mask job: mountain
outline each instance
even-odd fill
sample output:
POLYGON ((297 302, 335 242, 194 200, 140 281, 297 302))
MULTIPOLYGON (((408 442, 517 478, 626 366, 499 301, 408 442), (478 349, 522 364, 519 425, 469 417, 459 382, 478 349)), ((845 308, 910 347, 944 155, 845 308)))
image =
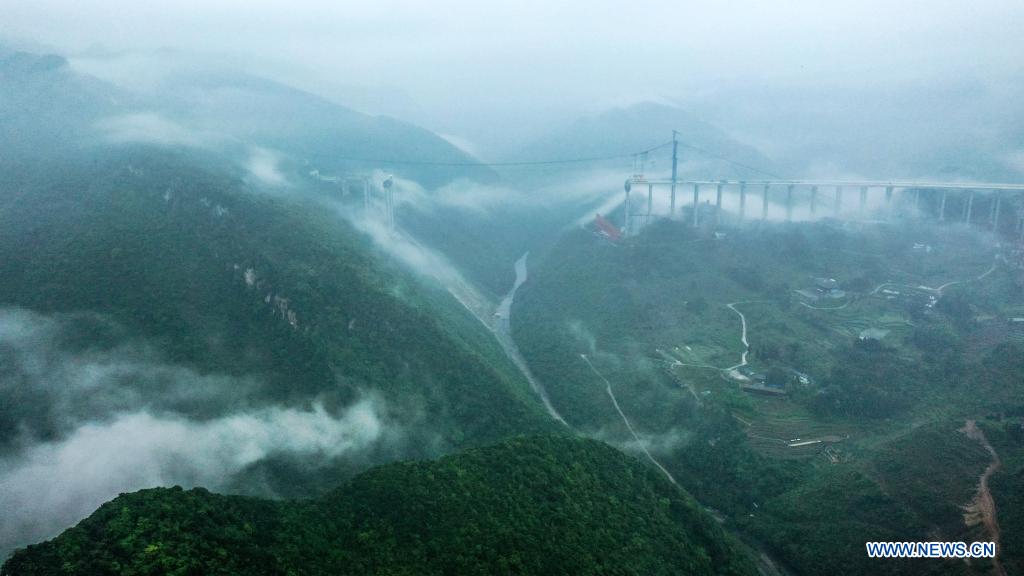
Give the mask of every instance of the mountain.
POLYGON ((769 147, 783 174, 792 177, 895 179, 926 181, 1020 182, 1023 175, 1019 158, 1022 147, 1021 102, 1022 87, 1016 79, 992 83, 975 76, 954 75, 942 81, 913 79, 880 85, 850 85, 841 87, 827 83, 816 86, 782 86, 760 81, 710 93, 691 104, 716 124, 743 134, 769 147))
POLYGON ((53 540, 16 552, 0 570, 0 574, 24 576, 62 572, 99 575, 168 573, 269 574, 730 574, 755 574, 751 560, 694 502, 654 471, 602 443, 556 436, 517 439, 428 462, 399 463, 372 469, 318 500, 283 502, 217 495, 204 490, 154 489, 120 496, 53 540))
POLYGON ((156 87, 148 90, 129 90, 76 71, 62 56, 15 52, 0 54, 0 128, 12 136, 0 145, 7 154, 37 154, 48 140, 57 139, 58 149, 77 146, 89 146, 106 141, 130 141, 179 145, 214 150, 243 160, 253 148, 266 148, 288 159, 296 172, 304 173, 315 168, 326 174, 369 174, 376 170, 392 172, 432 188, 459 178, 493 180, 495 175, 443 138, 423 128, 389 117, 364 114, 283 84, 235 71, 181 72, 165 76, 156 87))
POLYGON ((59 161, 61 153, 72 147, 84 145, 99 136, 92 125, 100 118, 117 110, 120 91, 106 83, 72 72, 65 58, 52 54, 34 54, 16 51, 0 54, 0 134, 5 135, 0 141, 0 150, 4 159, 13 161, 46 155, 53 161, 59 161))
MULTIPOLYGON (((1024 300, 1013 265, 1002 263, 1008 251, 977 231, 916 221, 858 227, 827 222, 771 223, 721 229, 697 228, 678 221, 659 220, 636 235, 614 242, 584 229, 567 233, 542 258, 530 259, 530 280, 518 291, 511 315, 512 334, 535 376, 545 384, 551 403, 574 429, 629 447, 641 442, 687 491, 798 574, 990 574, 991 561, 884 561, 866 558, 863 542, 917 540, 990 541, 994 534, 964 510, 978 510, 979 477, 998 463, 964 423, 978 420, 1003 463, 994 479, 1000 517, 1019 527, 1013 490, 1019 487, 1022 399, 1020 339, 1011 322, 1024 300), (816 277, 836 280, 845 292, 812 300, 816 277), (1008 437, 995 445, 999 429, 1008 437)), ((1011 537, 999 555, 1006 565, 1019 563, 1019 540, 1011 537)))
POLYGON ((608 156, 627 156, 593 162, 558 166, 546 171, 547 175, 579 170, 610 169, 620 171, 623 180, 635 172, 629 154, 658 147, 648 155, 646 167, 649 174, 665 175, 670 174, 672 130, 679 131, 679 177, 710 179, 745 177, 762 179, 766 175, 758 170, 772 170, 772 162, 756 149, 735 139, 722 129, 678 107, 654 102, 643 102, 629 106, 610 109, 597 114, 582 117, 525 146, 518 156, 523 160, 534 159, 602 158, 608 156), (731 164, 728 159, 746 166, 731 164))
MULTIPOLYGON (((135 113, 136 98, 71 70, 60 58, 15 55, 4 58, 0 86, 0 132, 30 136, 4 140, 0 166, 0 375, 0 508, 12 511, 0 526, 0 553, 55 533, 120 491, 178 483, 259 495, 310 496, 372 465, 404 458, 430 457, 524 433, 550 432, 556 428, 519 370, 505 355, 491 332, 438 282, 414 270, 394 251, 395 235, 375 239, 354 226, 362 212, 343 205, 334 189, 326 193, 282 160, 278 182, 248 165, 250 144, 197 135, 178 124, 135 113), (128 123, 109 125, 109 118, 129 118, 128 123), (68 455, 90 454, 84 463, 68 455)), ((366 131, 345 134, 349 144, 363 140, 382 150, 406 125, 362 119, 366 131)), ((425 132, 419 142, 441 142, 425 132)))
POLYGON ((439 247, 491 294, 500 297, 512 283, 510 263, 527 251, 539 256, 551 247, 562 233, 581 218, 592 219, 595 212, 612 211, 621 198, 623 182, 637 170, 628 154, 662 145, 648 155, 645 167, 648 176, 667 178, 670 174, 672 130, 679 130, 679 174, 681 178, 765 178, 764 170, 772 170, 772 162, 757 150, 730 137, 726 132, 680 108, 648 102, 582 117, 525 146, 510 159, 522 162, 602 158, 594 161, 499 167, 504 187, 497 190, 483 186, 459 188, 464 202, 446 205, 436 201, 427 208, 412 205, 405 223, 422 238, 439 247), (487 200, 501 193, 501 200, 487 200))
POLYGON ((166 109, 171 117, 180 119, 183 124, 218 133, 230 134, 247 142, 270 148, 328 174, 367 173, 377 170, 393 173, 416 181, 429 190, 458 178, 491 182, 496 176, 492 171, 477 164, 475 159, 433 132, 391 117, 367 115, 303 91, 270 80, 235 72, 207 72, 170 76, 156 102, 166 109))

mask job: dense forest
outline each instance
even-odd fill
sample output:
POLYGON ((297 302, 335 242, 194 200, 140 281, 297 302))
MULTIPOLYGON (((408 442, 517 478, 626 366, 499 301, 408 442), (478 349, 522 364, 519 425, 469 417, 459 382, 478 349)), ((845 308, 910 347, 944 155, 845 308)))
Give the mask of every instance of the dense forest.
MULTIPOLYGON (((91 159, 49 171, 43 163, 1 166, 15 186, 0 191, 6 209, 0 215, 0 304, 67 319, 64 338, 74 353, 109 350, 140 340, 159 350, 163 362, 247 384, 215 401, 164 404, 150 397, 151 407, 205 420, 247 406, 307 406, 315 400, 334 412, 370 394, 380 398, 389 419, 400 420, 405 434, 431 434, 433 443, 385 446, 377 458, 436 455, 457 447, 483 444, 514 434, 555 429, 536 403, 526 382, 482 326, 440 286, 417 279, 312 193, 283 197, 257 192, 233 172, 190 153, 129 145, 95 153, 91 159)), ((26 389, 15 380, 6 380, 32 409, 10 402, 0 407, 0 428, 8 432, 3 442, 18 442, 18 433, 45 439, 60 439, 59 415, 46 412, 58 400, 47 391, 26 389)), ((303 494, 319 483, 297 467, 281 462, 285 469, 261 471, 283 493, 303 494)), ((119 408, 91 405, 93 420, 119 408)))
POLYGON ((65 573, 98 575, 191 574, 624 574, 742 575, 755 573, 751 559, 695 502, 653 470, 605 444, 563 436, 542 436, 515 439, 428 462, 411 462, 387 465, 365 472, 318 500, 279 502, 214 494, 202 489, 153 489, 122 495, 55 539, 17 552, 0 570, 4 576, 26 576, 65 573))
MULTIPOLYGON (((969 502, 990 456, 959 430, 974 414, 991 416, 994 431, 1020 425, 1004 415, 1021 409, 1021 345, 985 336, 1001 328, 1022 302, 1012 274, 993 267, 983 282, 952 285, 935 304, 902 286, 939 285, 949 280, 978 277, 991 267, 990 249, 971 233, 945 230, 847 230, 827 223, 752 227, 717 237, 709 231, 663 222, 617 245, 585 229, 571 232, 531 267, 531 282, 522 288, 513 312, 513 331, 534 372, 546 382, 553 402, 572 425, 632 446, 632 440, 603 385, 580 355, 584 353, 610 382, 620 405, 656 457, 701 502, 722 512, 740 532, 762 542, 799 573, 955 573, 962 568, 952 563, 868 562, 861 547, 866 540, 981 537, 964 524, 961 508, 969 502), (760 374, 782 394, 770 397, 743 391, 728 368, 741 361, 739 310, 745 314, 750 374, 760 374), (847 294, 840 299, 809 302, 797 293, 822 276, 839 279, 847 294), (883 283, 893 283, 907 295, 878 297, 883 283), (907 237, 937 247, 925 258, 907 237), (882 338, 863 338, 864 330, 878 326, 882 338), (811 443, 799 449, 787 446, 803 440, 811 443)), ((996 485, 1010 486, 1012 475, 996 485)))
POLYGON ((636 189, 668 168, 673 141, 648 149, 671 129, 687 178, 734 178, 777 168, 767 156, 694 114, 666 104, 641 103, 561 124, 504 162, 482 163, 449 137, 394 118, 365 114, 313 94, 242 72, 184 70, 162 77, 160 90, 131 90, 87 74, 63 57, 0 48, 0 288, 0 561, 0 575, 313 574, 678 574, 991 575, 992 561, 867 559, 864 541, 999 540, 999 561, 1009 574, 1024 571, 1024 281, 1021 251, 1000 237, 1021 214, 1020 197, 924 193, 907 219, 841 218, 837 186, 834 218, 739 223, 729 213, 691 226, 714 207, 698 203, 623 236, 585 224, 598 211, 619 224, 623 163, 632 156, 636 189), (499 303, 517 277, 516 260, 529 266, 509 314, 499 303), (932 222, 940 203, 966 224, 932 222), (393 206, 394 222, 376 212, 393 206))

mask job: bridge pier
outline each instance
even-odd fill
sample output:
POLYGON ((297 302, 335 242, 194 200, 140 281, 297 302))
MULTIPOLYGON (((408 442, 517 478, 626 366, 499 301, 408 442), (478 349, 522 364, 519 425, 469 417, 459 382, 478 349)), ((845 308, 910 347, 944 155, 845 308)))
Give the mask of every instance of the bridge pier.
POLYGON ((717 183, 716 192, 716 226, 721 225, 722 215, 722 197, 723 183, 717 183))
POLYGON ((699 225, 699 184, 694 182, 693 193, 693 224, 695 227, 699 225))
POLYGON ((990 222, 993 230, 998 232, 1001 203, 1001 191, 996 191, 993 201, 993 205, 990 222))
POLYGON ((631 187, 628 180, 624 189, 625 194, 624 217, 624 224, 623 229, 624 235, 628 237, 630 235, 631 215, 631 206, 630 197, 631 187))
POLYGON ((648 187, 647 210, 646 219, 645 225, 649 225, 652 217, 653 201, 653 184, 649 184, 648 187))
POLYGON ((742 223, 745 215, 746 201, 746 182, 741 181, 740 184, 739 195, 740 199, 739 212, 739 219, 742 223))
MULTIPOLYGON (((720 226, 734 222, 725 212, 725 191, 731 186, 739 186, 738 222, 745 222, 748 217, 757 218, 752 214, 748 215, 748 192, 757 196, 757 190, 748 190, 748 184, 761 185, 761 221, 768 221, 771 188, 786 185, 785 199, 780 199, 787 223, 804 214, 799 205, 805 200, 795 193, 796 188, 809 189, 809 216, 812 220, 831 211, 837 218, 854 215, 846 213, 857 211, 858 215, 850 219, 874 217, 887 221, 908 217, 911 202, 916 216, 932 218, 930 202, 935 202, 937 221, 946 222, 947 218, 1010 233, 1010 224, 1003 225, 1002 220, 1013 220, 1013 234, 1024 234, 1024 214, 1002 215, 1004 193, 1009 191, 1014 195, 1024 193, 1024 184, 980 183, 878 181, 796 180, 759 180, 752 182, 741 180, 702 180, 690 179, 678 181, 679 186, 693 185, 693 226, 702 225, 701 187, 715 185, 714 220, 706 223, 720 226), (843 195, 850 186, 859 190, 859 205, 844 212, 843 195), (884 189, 884 201, 876 210, 868 201, 868 194, 873 189, 880 194, 884 189), (954 214, 948 213, 950 189, 963 196, 963 206, 954 201, 954 214), (827 188, 834 188, 834 201, 831 209, 822 195, 828 196, 827 188), (983 215, 977 214, 974 205, 981 193, 983 215), (930 200, 926 194, 939 194, 930 200)), ((671 185, 671 180, 648 180, 635 176, 627 180, 625 192, 625 210, 624 235, 634 235, 654 219, 654 187, 671 185), (646 211, 642 195, 633 205, 630 187, 634 182, 647 184, 646 211)), ((371 185, 364 185, 364 207, 372 203, 371 185)), ((341 183, 351 194, 360 181, 341 183)), ((708 197, 704 210, 709 217, 713 211, 708 197)), ((383 200, 391 207, 394 202, 389 194, 383 200)))

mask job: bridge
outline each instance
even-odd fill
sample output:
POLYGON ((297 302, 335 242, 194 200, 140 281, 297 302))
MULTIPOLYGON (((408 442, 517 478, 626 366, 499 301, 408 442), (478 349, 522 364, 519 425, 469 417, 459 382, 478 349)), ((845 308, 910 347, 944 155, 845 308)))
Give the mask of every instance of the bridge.
POLYGON ((711 218, 716 226, 723 224, 727 208, 733 208, 738 222, 750 219, 749 195, 759 199, 753 219, 769 220, 769 206, 779 207, 785 221, 793 221, 795 211, 802 210, 801 220, 825 217, 856 220, 935 217, 939 222, 958 221, 987 227, 997 233, 1010 233, 1009 224, 1013 225, 1012 233, 1024 240, 1024 184, 972 182, 850 180, 765 179, 729 180, 667 179, 648 179, 641 175, 634 175, 625 182, 625 233, 633 234, 656 217, 665 217, 655 211, 655 190, 669 193, 668 217, 676 218, 677 208, 690 207, 692 224, 697 226, 711 218), (677 207, 677 192, 687 193, 692 190, 692 202, 677 207), (646 187, 646 203, 641 196, 639 210, 632 195, 640 192, 646 187), (1004 199, 1015 197, 1010 214, 1003 212, 1004 199), (849 191, 858 193, 856 203, 843 204, 849 191), (702 206, 702 191, 714 193, 714 205, 708 197, 702 206), (723 198, 735 206, 723 207, 723 198))

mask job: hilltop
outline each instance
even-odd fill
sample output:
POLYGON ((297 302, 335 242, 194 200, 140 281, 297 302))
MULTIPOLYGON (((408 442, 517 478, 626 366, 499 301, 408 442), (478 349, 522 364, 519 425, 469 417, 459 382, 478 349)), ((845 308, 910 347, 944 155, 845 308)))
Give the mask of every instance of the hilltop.
POLYGON ((97 574, 202 573, 235 574, 651 574, 755 574, 752 562, 688 497, 655 472, 605 445, 592 441, 550 436, 517 439, 428 462, 398 463, 367 471, 319 500, 282 502, 218 495, 199 489, 156 489, 121 495, 54 540, 19 551, 0 569, 0 574, 25 576, 63 572, 97 574))

